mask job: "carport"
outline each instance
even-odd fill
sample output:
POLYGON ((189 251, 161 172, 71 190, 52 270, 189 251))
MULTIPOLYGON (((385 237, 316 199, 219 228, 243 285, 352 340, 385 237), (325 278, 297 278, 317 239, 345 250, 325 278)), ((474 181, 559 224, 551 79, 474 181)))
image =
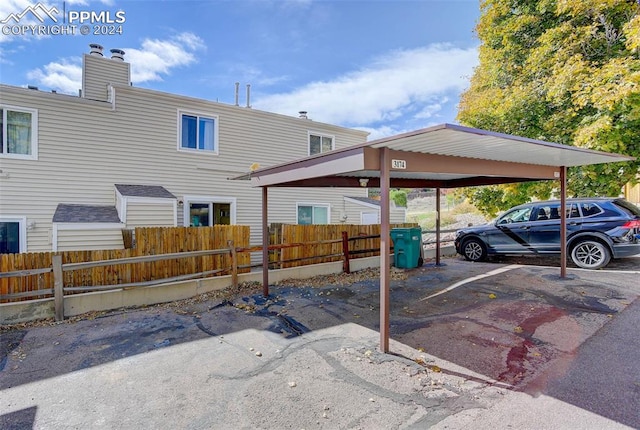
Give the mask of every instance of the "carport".
MULTIPOLYGON (((559 181, 562 208, 566 200, 566 172, 568 167, 634 160, 633 157, 597 151, 449 124, 442 124, 333 151, 254 171, 237 179, 250 178, 252 186, 262 187, 262 214, 263 250, 268 248, 268 187, 364 187, 381 188, 380 289, 380 350, 386 353, 389 349, 390 256, 389 189, 395 188, 449 188, 510 183, 537 180, 554 180, 559 181)), ((560 277, 566 277, 566 219, 561 217, 561 260, 560 277)), ((263 293, 268 296, 268 253, 263 252, 263 293)), ((440 206, 437 199, 438 221, 440 206)))

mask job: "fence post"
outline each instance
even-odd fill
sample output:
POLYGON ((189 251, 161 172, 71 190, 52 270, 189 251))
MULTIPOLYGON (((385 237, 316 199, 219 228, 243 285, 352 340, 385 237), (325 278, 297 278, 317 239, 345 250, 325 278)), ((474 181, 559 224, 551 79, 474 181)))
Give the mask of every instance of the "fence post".
POLYGON ((64 321, 64 292, 63 290, 64 282, 62 266, 62 255, 52 255, 52 263, 54 282, 54 296, 55 318, 56 321, 64 321))
POLYGON ((348 232, 346 231, 342 231, 342 241, 343 263, 343 272, 349 274, 350 272, 349 255, 348 236, 348 232))
POLYGON ((236 249, 234 245, 234 240, 228 240, 228 246, 230 250, 231 260, 232 283, 232 285, 234 288, 238 286, 238 266, 236 249))

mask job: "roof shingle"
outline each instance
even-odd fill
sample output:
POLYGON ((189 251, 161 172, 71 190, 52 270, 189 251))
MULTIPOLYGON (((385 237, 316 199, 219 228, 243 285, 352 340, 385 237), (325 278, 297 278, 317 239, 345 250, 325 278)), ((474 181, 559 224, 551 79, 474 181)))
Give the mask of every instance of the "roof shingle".
POLYGON ((163 187, 158 185, 135 185, 119 184, 115 184, 115 186, 118 191, 122 196, 139 197, 162 198, 176 199, 176 197, 171 193, 163 187))
POLYGON ((101 206, 93 205, 71 204, 58 204, 53 217, 53 222, 68 223, 119 223, 121 222, 116 209, 114 206, 101 206))

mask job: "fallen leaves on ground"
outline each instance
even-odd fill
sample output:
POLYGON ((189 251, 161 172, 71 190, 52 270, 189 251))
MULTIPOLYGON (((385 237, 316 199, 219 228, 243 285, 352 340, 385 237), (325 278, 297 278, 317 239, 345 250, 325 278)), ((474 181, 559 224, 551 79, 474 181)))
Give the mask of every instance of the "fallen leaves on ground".
MULTIPOLYGON (((334 285, 344 286, 353 284, 359 282, 374 280, 380 278, 380 273, 379 268, 369 268, 350 273, 344 273, 324 275, 320 275, 315 277, 303 279, 287 279, 277 283, 277 286, 312 287, 324 287, 334 285)), ((392 269, 390 275, 390 280, 404 280, 408 278, 408 274, 404 271, 392 269)))
MULTIPOLYGON (((194 306, 214 300, 231 300, 237 297, 262 293, 262 282, 243 282, 235 286, 230 286, 226 288, 205 293, 186 299, 171 302, 135 307, 123 308, 105 311, 95 311, 72 317, 68 317, 63 321, 57 322, 54 318, 50 318, 7 325, 0 325, 0 333, 7 331, 19 330, 36 327, 53 326, 61 324, 68 324, 84 320, 92 320, 109 314, 120 313, 147 308, 157 308, 172 309, 177 313, 182 315, 197 314, 198 310, 194 306)), ((289 279, 276 283, 275 286, 280 287, 286 286, 320 288, 330 286, 345 286, 360 282, 376 280, 380 275, 379 268, 368 268, 356 272, 325 275, 304 279, 289 279)), ((392 268, 390 275, 390 280, 404 280, 408 278, 406 271, 392 268)), ((243 309, 250 312, 252 309, 243 309)))

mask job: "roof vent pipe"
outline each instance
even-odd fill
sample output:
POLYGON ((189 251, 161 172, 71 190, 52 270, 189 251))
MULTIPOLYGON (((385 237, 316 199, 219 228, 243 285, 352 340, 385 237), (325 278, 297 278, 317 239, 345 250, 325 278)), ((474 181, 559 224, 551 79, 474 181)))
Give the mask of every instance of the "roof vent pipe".
POLYGON ((124 61, 124 57, 125 51, 120 49, 111 49, 110 51, 112 55, 111 58, 111 59, 115 60, 124 61))
POLYGON ((239 87, 240 83, 239 82, 235 82, 235 106, 239 106, 239 87))
POLYGON ((251 108, 250 101, 250 94, 251 84, 247 84, 246 87, 246 106, 247 108, 251 108))
POLYGON ((306 119, 308 119, 307 112, 308 111, 299 111, 299 118, 306 119))
POLYGON ((98 44, 90 44, 90 55, 94 55, 102 57, 103 55, 102 50, 103 52, 103 46, 102 46, 98 44))

